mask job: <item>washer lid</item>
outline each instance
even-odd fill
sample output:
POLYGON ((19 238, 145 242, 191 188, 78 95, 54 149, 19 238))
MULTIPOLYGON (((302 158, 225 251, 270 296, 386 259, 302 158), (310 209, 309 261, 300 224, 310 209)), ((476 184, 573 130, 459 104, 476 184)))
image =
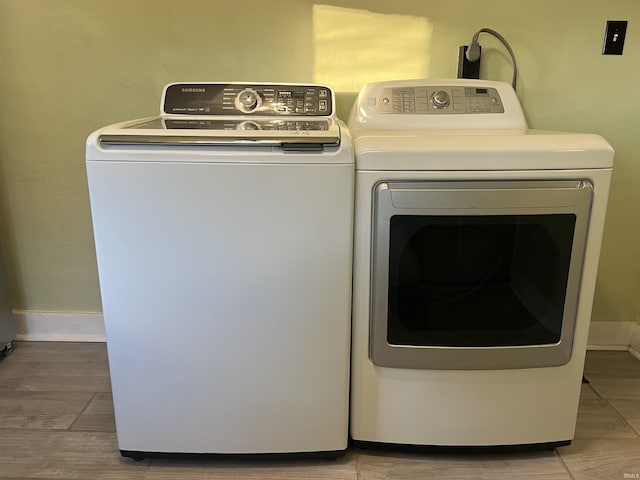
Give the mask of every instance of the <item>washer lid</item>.
POLYGON ((305 145, 310 149, 321 149, 325 146, 335 146, 340 144, 340 127, 333 117, 276 117, 270 118, 216 117, 163 116, 130 121, 108 127, 100 131, 99 142, 106 145, 188 145, 211 146, 241 145, 246 146, 279 146, 299 149, 305 145))

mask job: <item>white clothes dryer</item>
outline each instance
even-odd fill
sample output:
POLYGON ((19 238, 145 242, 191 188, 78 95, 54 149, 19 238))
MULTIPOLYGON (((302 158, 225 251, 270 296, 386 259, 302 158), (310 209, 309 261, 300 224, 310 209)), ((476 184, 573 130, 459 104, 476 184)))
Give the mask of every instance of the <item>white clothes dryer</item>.
POLYGON ((326 85, 185 83, 168 85, 163 91, 161 116, 116 124, 96 131, 87 140, 86 159, 119 449, 126 456, 139 458, 156 454, 265 454, 318 453, 324 456, 339 455, 347 448, 354 164, 351 138, 335 116, 334 92, 326 85))
POLYGON ((569 444, 574 434, 591 310, 614 154, 610 145, 598 135, 529 130, 515 91, 505 83, 471 80, 418 80, 367 84, 360 93, 349 121, 356 153, 356 185, 351 403, 351 437, 358 443, 371 443, 455 447, 554 446, 569 444))

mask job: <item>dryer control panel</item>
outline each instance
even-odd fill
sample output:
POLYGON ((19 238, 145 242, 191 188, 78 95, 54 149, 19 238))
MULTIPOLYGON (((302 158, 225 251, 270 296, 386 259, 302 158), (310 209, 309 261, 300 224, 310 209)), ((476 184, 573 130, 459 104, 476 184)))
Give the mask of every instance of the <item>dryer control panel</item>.
POLYGON ((378 130, 397 130, 401 129, 424 130, 436 129, 443 130, 528 129, 527 123, 518 98, 512 86, 503 82, 469 79, 417 79, 367 83, 363 86, 351 111, 348 124, 352 131, 359 129, 378 130))
POLYGON ((412 86, 389 88, 383 88, 377 102, 377 113, 408 114, 469 114, 504 113, 504 108, 499 94, 496 88, 459 86, 431 85, 427 86, 412 86))
POLYGON ((236 116, 240 115, 263 116, 333 116, 335 108, 333 91, 330 87, 321 85, 283 84, 204 83, 179 83, 166 86, 163 93, 161 114, 180 115, 215 115, 236 116))

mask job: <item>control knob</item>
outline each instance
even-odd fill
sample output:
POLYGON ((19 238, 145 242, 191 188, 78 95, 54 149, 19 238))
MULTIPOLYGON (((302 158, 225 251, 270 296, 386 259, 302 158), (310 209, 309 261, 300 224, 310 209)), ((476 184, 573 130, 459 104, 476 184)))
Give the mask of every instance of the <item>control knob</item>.
POLYGON ((249 113, 255 110, 260 106, 261 102, 261 98, 259 94, 254 90, 250 89, 245 89, 238 94, 235 101, 236 107, 239 110, 245 113, 249 113))
POLYGON ((433 106, 437 109, 443 109, 450 105, 450 97, 447 92, 443 90, 439 90, 434 93, 431 100, 433 106))

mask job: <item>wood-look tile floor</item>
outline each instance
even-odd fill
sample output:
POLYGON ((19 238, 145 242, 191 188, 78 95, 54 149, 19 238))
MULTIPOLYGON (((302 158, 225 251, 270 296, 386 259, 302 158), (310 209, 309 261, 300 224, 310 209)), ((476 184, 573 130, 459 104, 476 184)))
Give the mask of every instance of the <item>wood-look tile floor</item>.
POLYGON ((640 478, 640 362, 626 352, 588 352, 585 373, 591 383, 583 387, 575 439, 571 446, 542 452, 486 454, 404 453, 352 449, 339 460, 254 461, 153 459, 137 462, 121 457, 117 448, 105 345, 88 343, 17 342, 13 355, 0 361, 0 479, 26 480, 31 479, 105 479, 114 480, 217 479, 392 480, 455 479, 550 479, 593 480, 640 478))

